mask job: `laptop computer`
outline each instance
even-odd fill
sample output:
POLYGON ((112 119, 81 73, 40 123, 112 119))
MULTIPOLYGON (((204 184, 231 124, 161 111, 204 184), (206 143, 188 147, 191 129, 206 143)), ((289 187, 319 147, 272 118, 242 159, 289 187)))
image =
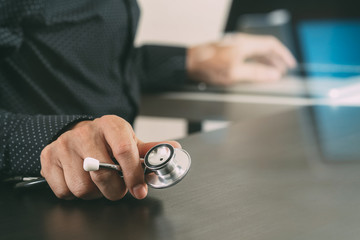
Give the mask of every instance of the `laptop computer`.
POLYGON ((214 91, 238 93, 282 95, 316 97, 337 97, 343 93, 349 94, 350 92, 357 93, 360 87, 360 11, 357 10, 355 0, 307 0, 299 1, 277 0, 233 0, 224 31, 225 34, 237 32, 242 32, 254 34, 273 35, 286 45, 298 60, 298 67, 290 72, 284 79, 276 83, 240 83, 230 87, 216 87, 203 84, 186 86, 186 90, 214 91))

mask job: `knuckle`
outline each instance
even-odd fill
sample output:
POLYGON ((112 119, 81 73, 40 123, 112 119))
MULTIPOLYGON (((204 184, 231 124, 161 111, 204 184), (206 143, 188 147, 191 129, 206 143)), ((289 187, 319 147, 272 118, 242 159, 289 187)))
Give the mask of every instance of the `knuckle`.
POLYGON ((91 196, 91 188, 87 184, 81 183, 76 183, 78 184, 74 184, 71 189, 72 194, 78 198, 86 199, 90 194, 91 196))
POLYGON ((40 156, 41 163, 43 163, 45 160, 50 158, 51 154, 50 148, 51 147, 47 146, 41 151, 40 156))
POLYGON ((114 132, 119 131, 124 131, 124 129, 130 130, 132 133, 133 135, 133 130, 131 124, 124 119, 115 115, 105 115, 95 120, 98 126, 104 131, 104 129, 112 129, 110 130, 114 132))
POLYGON ((85 141, 89 139, 89 135, 90 135, 95 131, 92 131, 92 129, 90 125, 84 125, 74 130, 77 137, 78 138, 82 141, 85 141))
POLYGON ((41 171, 44 177, 46 175, 49 170, 51 166, 51 162, 53 159, 53 155, 52 151, 51 146, 47 146, 41 151, 40 155, 40 159, 41 171))
POLYGON ((60 199, 67 199, 73 196, 69 189, 65 188, 58 188, 53 191, 56 196, 60 199))
POLYGON ((113 121, 118 118, 120 118, 114 115, 105 115, 95 120, 98 122, 100 122, 100 124, 106 124, 111 121, 113 121))
POLYGON ((68 136, 67 138, 68 133, 67 132, 58 137, 58 139, 53 143, 56 144, 56 148, 63 150, 68 148, 68 136))
POLYGON ((114 174, 114 172, 110 171, 102 170, 98 170, 100 171, 95 171, 91 173, 92 175, 92 179, 95 183, 99 184, 104 185, 110 182, 112 174, 114 174))
POLYGON ((108 120, 113 119, 114 115, 104 115, 99 118, 98 119, 103 121, 107 121, 108 120))
POLYGON ((127 156, 131 154, 132 154, 133 150, 133 144, 129 143, 124 143, 117 146, 113 149, 112 149, 114 157, 116 158, 118 157, 127 156))
POLYGON ((117 122, 118 124, 125 125, 130 125, 127 121, 120 117, 115 115, 105 115, 97 119, 101 124, 105 124, 106 125, 110 122, 117 122))
POLYGON ((119 124, 120 128, 125 128, 132 129, 132 127, 129 122, 128 122, 125 120, 121 118, 119 120, 119 124))
POLYGON ((98 127, 102 129, 111 128, 117 128, 119 125, 122 126, 123 119, 117 116, 113 115, 105 115, 99 118, 94 120, 98 127))

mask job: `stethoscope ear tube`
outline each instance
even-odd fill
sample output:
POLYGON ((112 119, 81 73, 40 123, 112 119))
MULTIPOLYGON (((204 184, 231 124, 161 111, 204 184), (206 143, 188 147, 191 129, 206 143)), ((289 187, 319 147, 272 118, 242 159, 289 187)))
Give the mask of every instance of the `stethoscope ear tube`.
POLYGON ((25 189, 37 187, 48 187, 47 181, 43 178, 39 177, 39 178, 27 181, 24 181, 16 183, 14 186, 15 189, 25 189))
POLYGON ((46 178, 38 177, 27 177, 19 176, 15 176, 13 177, 7 178, 3 180, 2 181, 3 184, 7 185, 11 185, 14 189, 18 190, 19 189, 32 189, 36 187, 37 188, 48 187, 48 185, 45 179, 46 178))

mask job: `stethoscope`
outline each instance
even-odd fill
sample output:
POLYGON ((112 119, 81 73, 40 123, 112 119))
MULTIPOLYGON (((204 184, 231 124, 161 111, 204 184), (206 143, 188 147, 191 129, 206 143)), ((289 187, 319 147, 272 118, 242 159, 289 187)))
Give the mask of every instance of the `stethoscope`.
MULTIPOLYGON (((150 149, 146 154, 144 160, 144 171, 145 181, 151 188, 160 189, 170 187, 178 183, 185 177, 189 170, 191 165, 191 159, 189 154, 184 149, 176 148, 169 144, 159 144, 150 149)), ((40 177, 15 177, 4 180, 8 182, 16 182, 14 186, 15 189, 30 188, 45 184, 47 183, 45 179, 40 177)), ((84 158, 83 167, 85 171, 96 171, 100 169, 109 169, 118 171, 122 175, 121 169, 119 165, 115 164, 102 163, 98 160, 90 157, 84 158)))

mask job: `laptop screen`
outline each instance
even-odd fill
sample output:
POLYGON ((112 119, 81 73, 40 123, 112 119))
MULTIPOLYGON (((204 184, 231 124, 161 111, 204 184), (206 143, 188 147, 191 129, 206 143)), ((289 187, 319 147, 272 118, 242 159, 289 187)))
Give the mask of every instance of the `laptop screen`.
POLYGON ((356 76, 360 74, 360 18, 358 19, 329 19, 302 20, 297 23, 297 33, 303 61, 306 67, 308 76, 317 77, 333 77, 340 78, 356 76))

